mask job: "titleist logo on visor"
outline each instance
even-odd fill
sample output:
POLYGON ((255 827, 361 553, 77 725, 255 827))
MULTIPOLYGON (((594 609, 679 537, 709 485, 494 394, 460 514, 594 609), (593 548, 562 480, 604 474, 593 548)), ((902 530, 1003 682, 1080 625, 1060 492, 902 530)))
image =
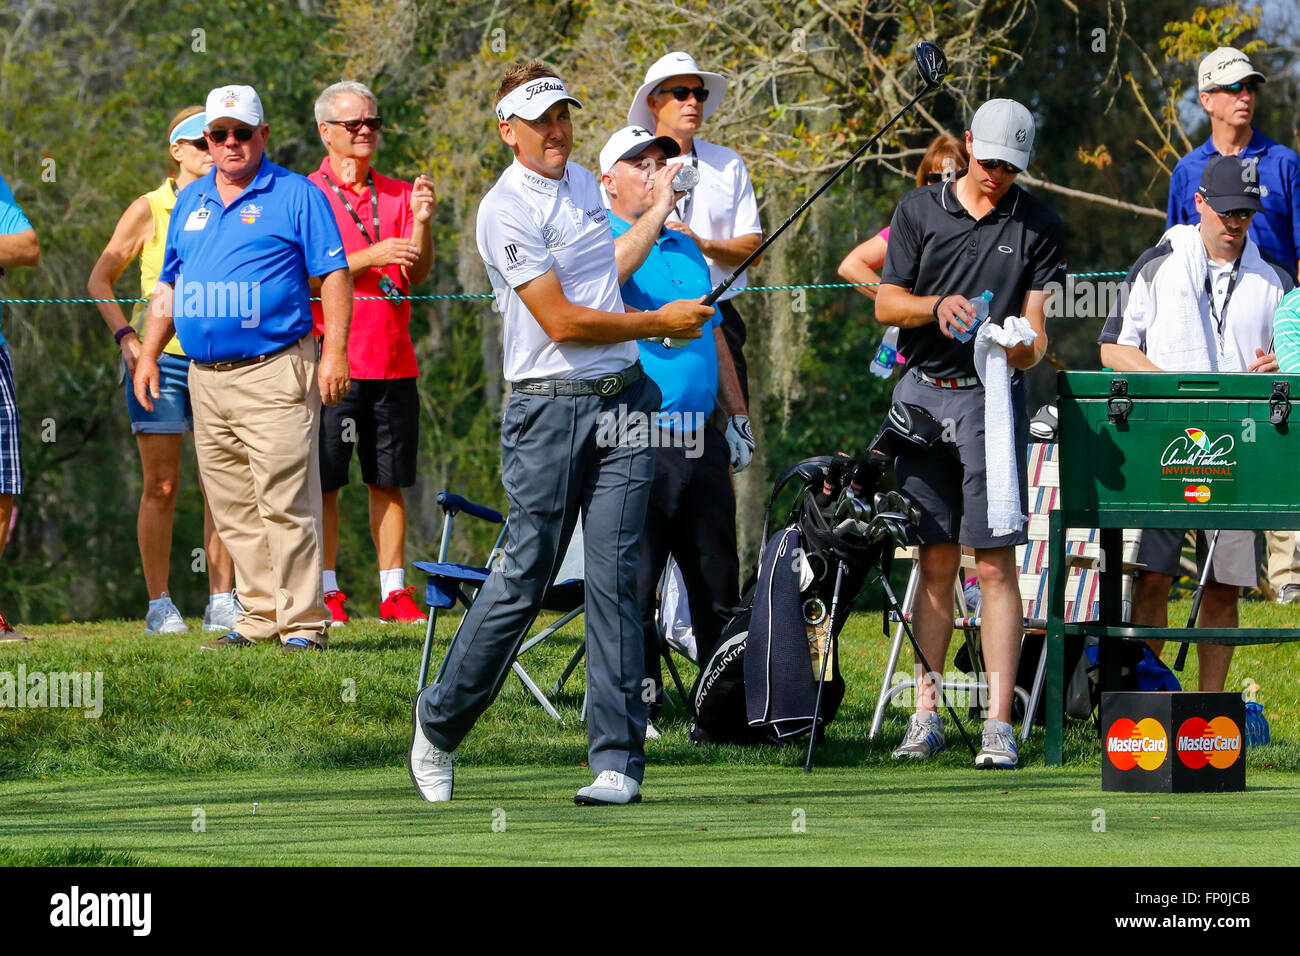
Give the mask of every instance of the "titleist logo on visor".
POLYGON ((565 88, 562 83, 555 81, 538 81, 525 87, 526 91, 525 100, 530 100, 536 95, 540 93, 549 91, 566 92, 565 88))

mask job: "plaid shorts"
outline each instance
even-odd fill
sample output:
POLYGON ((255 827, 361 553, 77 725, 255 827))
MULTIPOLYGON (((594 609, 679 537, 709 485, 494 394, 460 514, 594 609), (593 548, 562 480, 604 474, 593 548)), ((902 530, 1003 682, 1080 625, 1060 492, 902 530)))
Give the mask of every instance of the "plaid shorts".
POLYGON ((6 344, 0 344, 0 494, 20 494, 22 490, 22 468, 20 446, 20 420, 9 352, 6 344))

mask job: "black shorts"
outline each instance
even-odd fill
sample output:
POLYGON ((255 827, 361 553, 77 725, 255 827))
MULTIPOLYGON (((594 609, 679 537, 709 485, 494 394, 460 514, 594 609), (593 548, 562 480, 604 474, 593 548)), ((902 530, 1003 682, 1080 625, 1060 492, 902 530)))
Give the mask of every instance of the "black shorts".
MULTIPOLYGON (((956 441, 957 459, 946 451, 898 456, 894 467, 900 489, 921 511, 920 527, 913 532, 914 543, 956 542, 975 548, 990 548, 1024 544, 1028 539, 1028 525, 1013 534, 993 536, 987 525, 987 494, 984 439, 984 389, 980 386, 963 389, 941 388, 921 380, 914 371, 906 371, 893 392, 893 399, 918 405, 930 412, 956 441)), ((1024 511, 1028 500, 1027 475, 1028 420, 1023 375, 1013 381, 1011 392, 1021 506, 1024 511)))
POLYGON ((334 407, 322 406, 320 441, 321 485, 324 492, 337 490, 348 483, 348 472, 354 446, 358 447, 363 481, 367 484, 395 487, 409 487, 415 483, 418 447, 419 398, 416 378, 398 379, 352 379, 350 392, 334 407))

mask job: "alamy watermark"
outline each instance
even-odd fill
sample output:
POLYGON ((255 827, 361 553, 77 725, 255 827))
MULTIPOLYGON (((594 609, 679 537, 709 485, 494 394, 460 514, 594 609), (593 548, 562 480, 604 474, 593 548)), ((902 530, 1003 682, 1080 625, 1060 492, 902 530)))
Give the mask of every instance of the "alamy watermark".
POLYGON ((622 447, 683 448, 687 459, 699 459, 704 453, 705 427, 708 416, 701 412, 661 412, 649 413, 620 405, 616 408, 601 412, 597 419, 596 444, 600 448, 622 447))
POLYGON ((20 663, 15 672, 0 671, 0 709, 43 709, 47 708, 82 709, 86 718, 97 719, 103 714, 103 672, 61 672, 27 671, 25 665, 20 663))
POLYGON ((164 285, 163 292, 154 302, 154 308, 165 313, 170 306, 172 317, 178 320, 185 317, 214 319, 239 318, 241 328, 254 328, 260 326, 260 281, 187 281, 183 274, 178 274, 174 290, 169 292, 164 285))

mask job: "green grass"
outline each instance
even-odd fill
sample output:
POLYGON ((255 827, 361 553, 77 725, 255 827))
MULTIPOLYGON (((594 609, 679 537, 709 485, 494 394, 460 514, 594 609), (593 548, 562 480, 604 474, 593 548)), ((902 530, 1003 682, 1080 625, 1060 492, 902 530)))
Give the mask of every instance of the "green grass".
MULTIPOLYGON (((37 643, 0 646, 0 671, 102 671, 105 712, 96 720, 61 709, 0 709, 0 865, 613 862, 983 862, 1016 863, 1240 863, 1242 845, 1253 847, 1248 863, 1287 862, 1282 848, 1294 844, 1300 786, 1300 669, 1294 644, 1237 648, 1229 687, 1253 680, 1270 719, 1274 744, 1247 751, 1248 793, 1162 797, 1101 794, 1099 748, 1090 722, 1067 723, 1065 768, 1043 769, 1041 729, 1022 751, 1022 769, 1012 774, 976 773, 951 726, 949 751, 922 766, 894 766, 888 752, 904 728, 906 710, 893 708, 878 739, 866 739, 888 642, 880 634, 879 614, 855 614, 845 629, 842 659, 849 693, 809 776, 802 773, 803 747, 692 746, 683 711, 668 709, 660 723, 664 739, 649 743, 645 806, 588 812, 571 806, 572 791, 588 781, 585 728, 577 719, 582 696, 581 668, 558 701, 566 726, 551 721, 514 678, 460 749, 456 802, 437 807, 416 802, 403 767, 421 632, 362 620, 339 634, 326 654, 283 655, 273 647, 199 654, 199 637, 144 636, 138 621, 32 627, 37 643), (1107 811, 1107 832, 1092 832, 1094 809, 1107 811), (195 807, 206 814, 206 832, 193 832, 195 807), (492 830, 496 809, 505 812, 505 832, 492 830), (795 811, 803 811, 807 832, 794 833, 795 811)), ((572 627, 527 655, 528 670, 548 690, 582 636, 572 627)), ((1243 601, 1246 625, 1297 624, 1300 609, 1243 601)), ((455 619, 443 619, 435 660, 444 647, 455 619)), ((1171 621, 1186 617, 1186 601, 1170 605, 1171 621)), ((1195 686, 1194 653, 1184 683, 1195 686)))

